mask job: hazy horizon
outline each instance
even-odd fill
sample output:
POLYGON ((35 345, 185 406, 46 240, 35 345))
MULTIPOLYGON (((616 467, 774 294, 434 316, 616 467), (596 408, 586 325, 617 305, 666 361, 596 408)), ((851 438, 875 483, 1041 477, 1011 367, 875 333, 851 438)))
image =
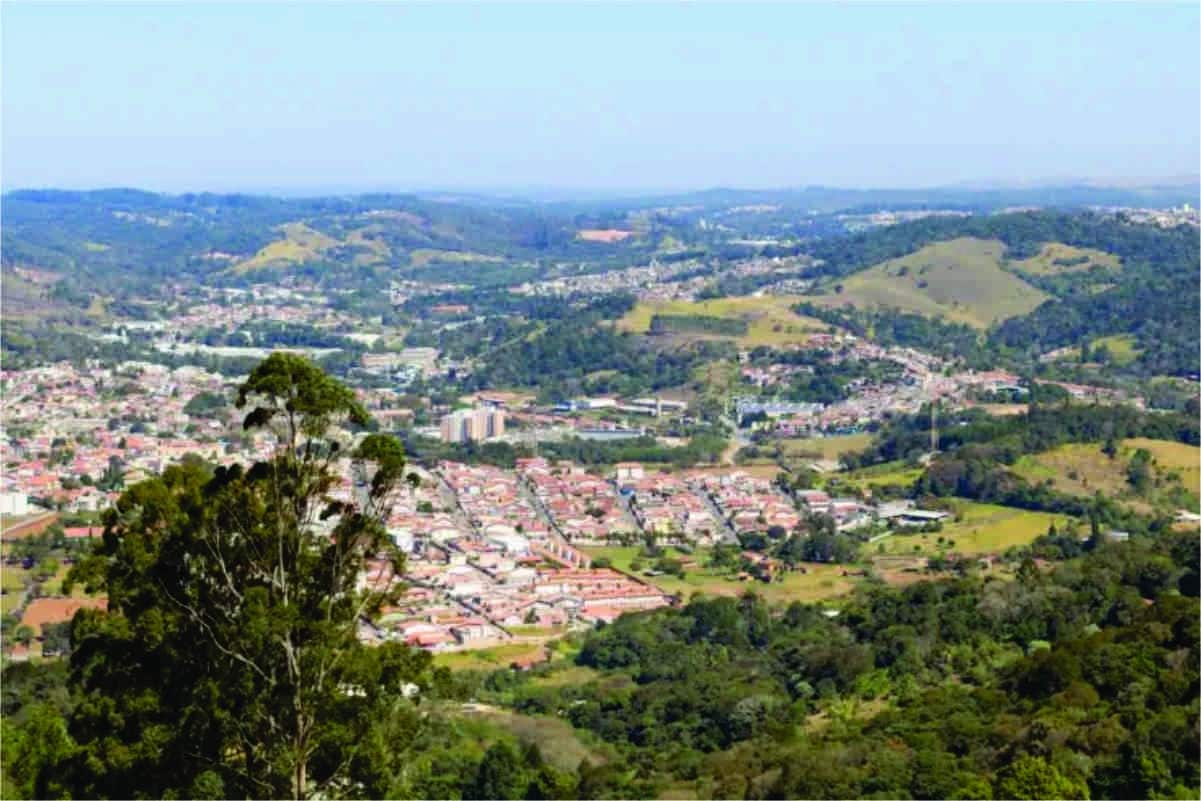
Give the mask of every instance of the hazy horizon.
POLYGON ((1093 184, 1116 187, 1195 179, 1201 142, 1200 12, 1198 4, 880 5, 577 5, 49 4, 3 4, 3 189, 133 187, 172 193, 198 191, 286 194, 396 192, 660 194, 720 187, 767 190, 818 186, 851 189, 921 189, 1093 184))

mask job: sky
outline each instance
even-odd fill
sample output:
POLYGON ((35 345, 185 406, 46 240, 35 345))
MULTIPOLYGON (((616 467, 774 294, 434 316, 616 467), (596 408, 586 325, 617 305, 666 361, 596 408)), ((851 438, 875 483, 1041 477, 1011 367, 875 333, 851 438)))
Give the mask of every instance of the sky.
POLYGON ((804 186, 911 187, 1063 181, 1136 182, 1197 175, 1201 140, 1201 4, 1079 2, 1064 4, 647 4, 183 3, 69 4, 6 2, 0 5, 0 180, 4 188, 132 186, 164 191, 520 190, 538 188, 640 191, 804 186))

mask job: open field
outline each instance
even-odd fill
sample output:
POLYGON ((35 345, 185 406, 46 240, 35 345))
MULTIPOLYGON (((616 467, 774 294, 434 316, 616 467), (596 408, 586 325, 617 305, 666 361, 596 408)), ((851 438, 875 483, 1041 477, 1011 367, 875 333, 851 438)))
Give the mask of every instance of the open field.
POLYGON ((1028 259, 1011 261, 1010 266, 1018 270, 1036 275, 1051 275, 1088 270, 1096 266, 1114 269, 1121 268, 1120 259, 1112 254, 1103 251, 1087 248, 1079 248, 1061 243, 1046 243, 1039 254, 1028 259))
MULTIPOLYGON (((1091 347, 1094 351, 1101 346, 1109 351, 1112 361, 1119 365, 1126 365, 1136 360, 1141 354, 1141 350, 1137 348, 1136 341, 1132 335, 1125 334, 1103 337, 1095 340, 1091 343, 1091 347)), ((1096 355, 1092 359, 1097 360, 1096 355)))
POLYGON ((25 584, 29 579, 29 571, 26 570, 19 566, 11 566, 5 565, 0 571, 0 586, 5 592, 19 591, 24 588, 25 584))
POLYGON ((864 552, 870 554, 870 561, 873 572, 879 579, 892 586, 907 586, 918 582, 931 580, 937 576, 931 574, 927 567, 927 556, 917 552, 913 552, 911 547, 908 552, 888 553, 880 554, 877 549, 879 542, 866 547, 864 552))
POLYGON ((761 297, 732 297, 693 302, 675 301, 660 303, 640 303, 617 322, 617 329, 642 334, 649 332, 654 315, 690 315, 728 319, 741 319, 747 323, 746 333, 741 335, 699 334, 687 334, 692 337, 730 339, 746 347, 804 344, 811 333, 825 330, 829 327, 820 321, 794 313, 790 308, 801 299, 794 296, 765 296, 761 297))
MULTIPOLYGON (((63 595, 63 585, 71 566, 67 564, 61 564, 55 575, 47 579, 42 585, 42 594, 46 596, 56 596, 63 595)), ((79 598, 84 598, 88 597, 82 585, 78 585, 74 587, 70 597, 79 598)))
POLYGON ((915 553, 933 555, 942 552, 965 554, 1000 553, 1013 546, 1026 545, 1045 533, 1053 522, 1061 530, 1071 518, 1065 516, 963 500, 956 502, 962 519, 946 524, 940 533, 914 534, 897 533, 876 544, 883 547, 883 553, 901 555, 915 553))
MULTIPOLYGON (((630 568, 631 562, 638 558, 639 546, 625 547, 584 548, 590 556, 609 558, 614 568, 635 576, 667 593, 679 595, 686 600, 694 593, 713 595, 737 596, 747 591, 753 591, 772 603, 831 600, 848 594, 857 583, 857 579, 842 575, 844 568, 837 565, 805 564, 805 573, 798 571, 784 574, 781 580, 770 584, 755 580, 740 581, 704 567, 687 571, 683 579, 667 575, 651 577, 641 575, 630 568)), ((707 558, 707 549, 697 549, 694 558, 703 566, 707 558)), ((670 548, 666 550, 668 556, 681 556, 670 548)), ((648 564, 653 560, 641 559, 648 564)))
POLYGON ((1031 483, 1038 483, 1049 479, 1057 491, 1080 496, 1091 496, 1099 490, 1113 497, 1128 489, 1126 474, 1126 460, 1121 458, 1111 459, 1102 452, 1100 443, 1071 443, 1044 452, 1022 456, 1013 466, 1013 471, 1031 483))
POLYGON ((831 477, 854 485, 864 489, 869 489, 873 486, 895 485, 893 484, 912 485, 923 473, 923 467, 908 467, 904 461, 895 461, 880 464, 854 471, 832 475, 831 477))
POLYGON ((1123 449, 1135 450, 1141 448, 1152 452, 1157 467, 1166 472, 1175 472, 1179 474, 1181 485, 1191 492, 1201 494, 1201 448, 1177 442, 1142 438, 1124 440, 1121 444, 1123 449))
POLYGON ((741 472, 756 477, 770 480, 775 478, 782 470, 777 464, 752 464, 689 468, 683 472, 690 474, 724 475, 735 472, 741 472))
POLYGON ((0 596, 0 615, 7 615, 15 611, 19 605, 23 597, 17 592, 8 592, 0 596))
POLYGON ((560 662, 552 671, 544 675, 539 675, 531 680, 540 686, 549 687, 572 686, 580 686, 602 677, 603 673, 593 668, 585 666, 560 662))
POLYGON ((320 257, 323 252, 339 245, 338 240, 321 233, 302 223, 286 223, 278 228, 284 234, 284 238, 270 243, 260 250, 252 257, 236 263, 232 268, 234 272, 247 272, 258 269, 284 266, 312 261, 320 257))
POLYGON ((443 250, 420 248, 409 252, 409 261, 412 266, 423 267, 432 263, 501 262, 499 257, 464 251, 443 250))
POLYGON ((1047 299, 1047 295, 1002 267, 1004 246, 1000 241, 961 238, 928 245, 907 256, 887 261, 847 277, 834 280, 824 287, 826 294, 809 299, 828 306, 887 307, 967 324, 983 329, 995 322, 1029 313, 1047 299))
POLYGON ((453 670, 494 670, 498 668, 507 667, 515 660, 542 652, 545 647, 540 643, 514 643, 487 648, 453 652, 436 653, 434 657, 434 665, 447 667, 453 670))
POLYGON ((580 229, 577 233, 578 238, 585 241, 594 242, 599 242, 609 244, 622 241, 634 235, 634 231, 618 229, 580 229))
POLYGON ((1145 511, 1149 506, 1146 499, 1131 499, 1127 467, 1135 450, 1143 448, 1151 452, 1154 459, 1153 470, 1155 477, 1166 484, 1152 492, 1151 501, 1155 500, 1159 492, 1176 484, 1172 476, 1179 476, 1179 485, 1194 495, 1201 493, 1201 448, 1170 441, 1146 439, 1122 440, 1117 457, 1112 459, 1103 453, 1101 445, 1096 443, 1079 443, 1064 445, 1049 451, 1023 456, 1013 467, 1014 472, 1033 483, 1050 480, 1056 490, 1078 496, 1090 496, 1099 490, 1113 497, 1127 496, 1124 500, 1136 509, 1145 511))
POLYGON ((1028 410, 1028 404, 1022 403, 969 403, 966 405, 972 408, 980 409, 993 416, 1014 416, 1026 413, 1028 410))
POLYGON ((363 251, 354 256, 353 263, 357 266, 379 263, 390 258, 392 254, 391 249, 381 235, 385 230, 380 226, 367 226, 360 229, 356 229, 348 233, 345 239, 345 244, 363 251))
POLYGON ((868 433, 854 434, 802 439, 785 439, 777 441, 784 455, 791 458, 810 457, 836 461, 843 453, 861 451, 871 443, 872 435, 868 433))

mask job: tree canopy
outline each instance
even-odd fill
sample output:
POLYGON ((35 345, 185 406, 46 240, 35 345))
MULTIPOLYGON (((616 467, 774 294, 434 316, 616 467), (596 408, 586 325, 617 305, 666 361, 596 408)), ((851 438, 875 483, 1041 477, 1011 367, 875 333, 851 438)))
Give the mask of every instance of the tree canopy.
POLYGON ((407 684, 428 681, 429 656, 392 643, 368 649, 355 636, 364 616, 396 596, 403 557, 390 543, 382 524, 390 494, 404 481, 404 451, 394 438, 354 431, 368 419, 350 391, 299 356, 276 353, 260 364, 238 390, 237 405, 246 411, 244 427, 273 431, 277 446, 270 458, 251 465, 208 468, 195 463, 169 467, 162 475, 129 488, 106 515, 103 539, 96 551, 74 568, 69 579, 108 596, 108 611, 79 613, 72 626, 71 686, 78 699, 67 727, 74 744, 65 762, 64 781, 75 793, 92 796, 293 797, 374 795, 382 790, 372 779, 391 757, 374 730, 391 719, 407 684), (386 566, 379 585, 360 586, 359 579, 368 558, 386 566), (347 467, 362 481, 350 499, 336 491, 347 467))

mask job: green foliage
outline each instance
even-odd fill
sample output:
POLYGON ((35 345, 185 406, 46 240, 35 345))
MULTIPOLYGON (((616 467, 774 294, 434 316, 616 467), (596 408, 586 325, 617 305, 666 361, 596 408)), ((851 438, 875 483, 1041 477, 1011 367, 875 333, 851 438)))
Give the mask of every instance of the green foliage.
POLYGON ((70 716, 71 754, 55 773, 82 795, 129 796, 175 794, 309 797, 315 794, 381 794, 390 760, 374 731, 394 718, 406 682, 428 683, 429 655, 392 644, 366 650, 355 637, 358 619, 394 596, 392 590, 362 591, 355 586, 365 558, 383 555, 399 570, 403 557, 393 552, 382 527, 383 499, 403 478, 404 456, 398 442, 378 434, 365 437, 350 455, 370 479, 368 495, 361 503, 330 502, 325 497, 337 481, 330 461, 344 451, 341 425, 363 424, 366 416, 349 391, 297 356, 277 354, 264 361, 238 390, 238 405, 248 409, 246 427, 270 427, 279 437, 276 455, 247 469, 239 465, 210 470, 194 462, 168 468, 163 475, 129 488, 106 515, 102 544, 72 570, 70 579, 109 596, 108 612, 81 611, 72 623, 71 682, 76 701, 70 716), (327 533, 317 529, 318 520, 329 520, 327 533))
POLYGON ((844 276, 879 263, 914 252, 926 244, 964 237, 1002 240, 1009 260, 1036 256, 1044 243, 1054 242, 1106 251, 1122 258, 1123 269, 1101 278, 1088 271, 1034 281, 1055 296, 1030 314, 1005 321, 989 335, 991 345, 1040 353, 1116 334, 1133 334, 1142 352, 1133 367, 1147 375, 1196 373, 1199 357, 1194 325, 1201 314, 1201 280, 1197 267, 1201 259, 1195 230, 1187 226, 1166 230, 1099 215, 1047 211, 958 218, 928 218, 844 237, 819 240, 810 253, 824 262, 817 272, 830 276, 844 276))
POLYGON ((215 417, 228 408, 228 401, 219 394, 212 392, 200 392, 194 396, 184 405, 183 412, 191 417, 215 417))
MULTIPOLYGON (((1177 577, 1198 569, 1194 536, 1167 533, 1160 539, 1097 546, 1048 573, 1029 562, 1014 582, 964 578, 893 588, 868 583, 831 619, 820 606, 800 604, 773 610, 757 598, 695 598, 684 607, 626 616, 587 635, 576 661, 598 672, 585 684, 549 685, 518 677, 505 696, 518 710, 559 715, 618 748, 631 779, 651 785, 649 795, 685 785, 701 796, 948 798, 1184 797, 1198 793, 1198 755, 1194 737, 1198 693, 1196 597, 1183 598, 1174 589, 1177 577)), ((580 768, 580 793, 590 791, 590 769, 580 768)))
POLYGON ((1054 766, 1047 763, 1043 758, 1034 756, 1024 756, 999 771, 997 782, 997 795, 1002 798, 1027 799, 1089 799, 1088 787, 1084 782, 1063 776, 1054 766))
MULTIPOLYGON (((994 461, 1009 464, 1022 455, 1044 451, 1066 443, 1115 441, 1121 439, 1143 437, 1176 441, 1193 445, 1201 444, 1201 429, 1196 418, 1181 414, 1145 413, 1128 406, 1032 403, 1026 413, 999 417, 972 409, 939 414, 939 446, 942 451, 953 452, 965 446, 988 446, 985 455, 994 461)), ((841 458, 850 468, 866 467, 877 463, 915 459, 929 449, 931 415, 928 409, 915 415, 894 417, 885 424, 868 449, 858 454, 846 454, 841 458)))

